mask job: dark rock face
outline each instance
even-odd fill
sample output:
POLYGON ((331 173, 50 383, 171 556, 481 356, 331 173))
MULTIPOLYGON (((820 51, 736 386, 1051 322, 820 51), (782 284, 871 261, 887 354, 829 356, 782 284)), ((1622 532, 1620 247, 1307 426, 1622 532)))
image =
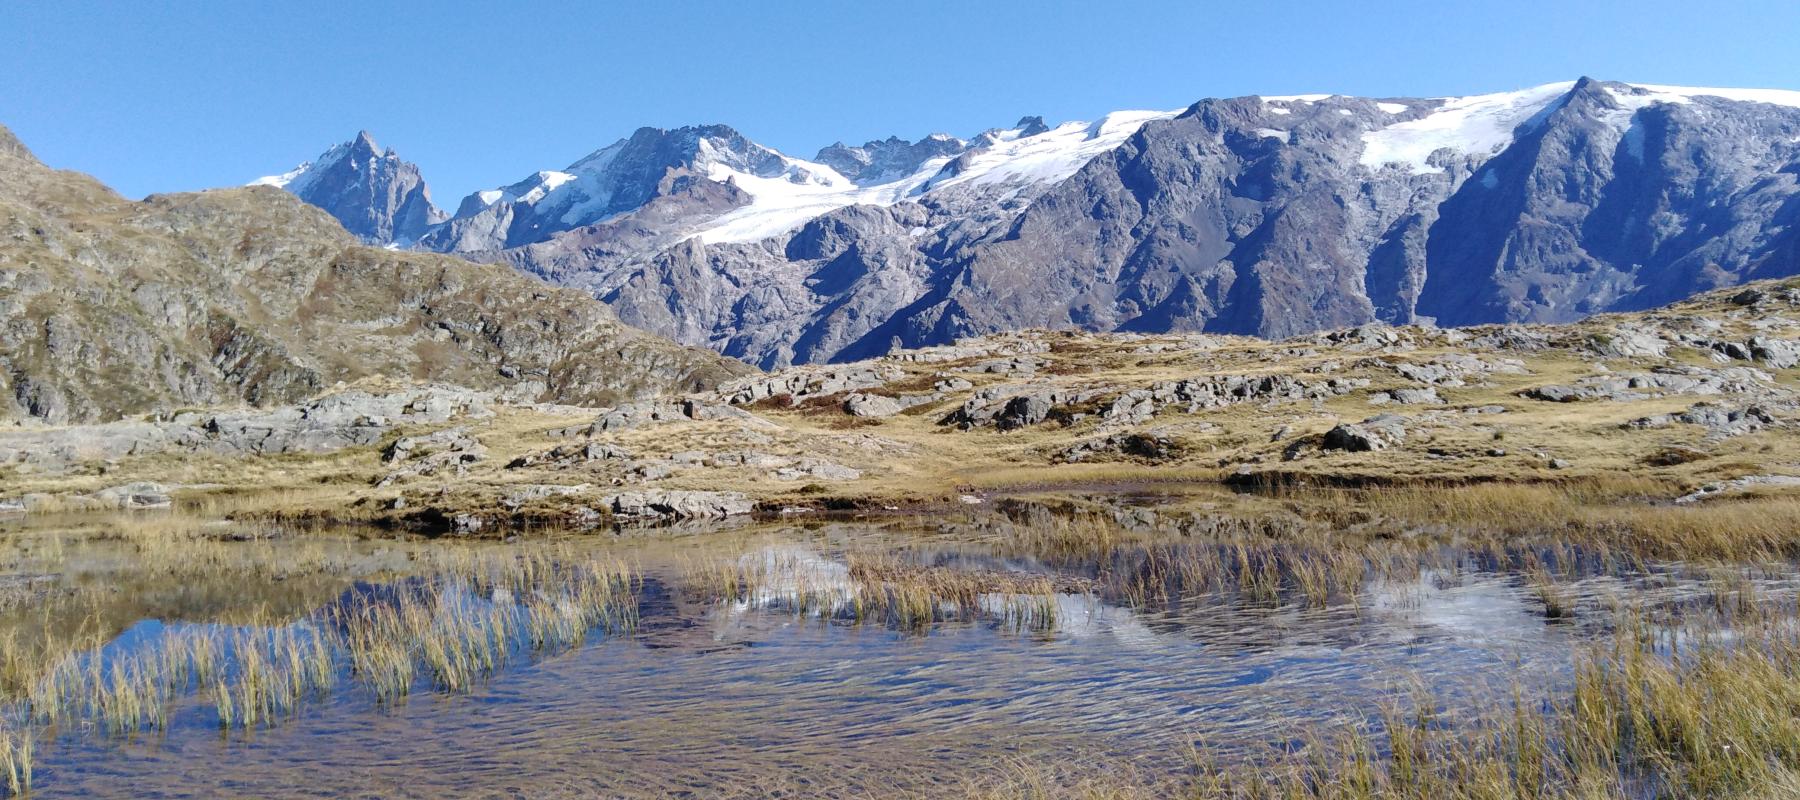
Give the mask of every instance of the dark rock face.
POLYGON ((602 297, 629 323, 766 367, 854 359, 1029 326, 1135 332, 1208 331, 1280 337, 1376 322, 1445 324, 1565 322, 1603 311, 1645 309, 1723 285, 1800 273, 1800 107, 1586 80, 1511 93, 1462 99, 1244 98, 1203 100, 1172 118, 1155 117, 1115 145, 1082 152, 1083 166, 1045 178, 1024 167, 1000 182, 967 180, 1006 147, 1055 141, 1064 132, 1032 117, 964 142, 946 136, 824 148, 817 160, 862 188, 943 166, 875 200, 825 210, 761 241, 706 239, 711 220, 759 208, 758 187, 713 179, 709 164, 801 185, 818 179, 819 166, 780 156, 720 127, 641 132, 546 180, 546 173, 473 203, 422 239, 422 247, 478 254, 602 297), (561 188, 525 199, 556 180, 561 188))
POLYGON ((308 203, 324 209, 364 242, 380 244, 414 242, 448 217, 432 204, 429 192, 416 165, 401 160, 392 149, 381 150, 366 130, 347 143, 335 146, 293 173, 264 181, 285 188, 308 203))
POLYGON ((900 179, 916 172, 930 159, 953 157, 969 147, 966 141, 944 134, 934 134, 916 142, 890 137, 886 140, 870 141, 859 147, 851 147, 839 142, 820 150, 813 160, 831 167, 857 184, 877 184, 900 179))

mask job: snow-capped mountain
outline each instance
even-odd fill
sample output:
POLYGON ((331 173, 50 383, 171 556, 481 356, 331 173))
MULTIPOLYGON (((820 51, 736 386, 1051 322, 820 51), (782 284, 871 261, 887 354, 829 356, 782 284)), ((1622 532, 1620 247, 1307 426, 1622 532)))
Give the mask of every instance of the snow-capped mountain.
POLYGON ((1009 328, 1070 326, 1104 330, 1211 330, 1276 336, 1373 321, 1449 323, 1563 321, 1599 311, 1648 307, 1719 285, 1800 271, 1800 92, 1633 85, 1584 79, 1517 91, 1457 98, 1362 98, 1324 95, 1207 99, 1179 112, 1118 112, 1095 122, 1048 125, 1035 117, 964 139, 944 134, 825 147, 810 161, 782 154, 723 126, 640 131, 573 164, 465 199, 454 218, 427 229, 416 245, 507 263, 555 282, 582 287, 612 304, 628 322, 766 366, 850 358, 1009 328))
POLYGON ((1076 122, 1050 129, 1038 118, 1028 118, 1012 129, 986 131, 971 142, 938 133, 914 143, 894 138, 853 148, 838 144, 825 148, 815 162, 792 157, 755 143, 728 126, 714 125, 665 130, 646 127, 561 169, 540 171, 513 184, 469 195, 451 220, 420 242, 425 247, 449 252, 480 253, 538 243, 560 233, 614 219, 676 192, 682 178, 698 178, 730 189, 691 210, 670 234, 716 243, 755 241, 785 233, 828 211, 853 205, 889 205, 959 186, 1004 186, 986 197, 1003 201, 1025 188, 1064 179, 1094 155, 1116 146, 1146 119, 1171 117, 1178 112, 1123 112, 1093 125, 1076 122))
POLYGON ((408 245, 448 217, 433 205, 428 190, 415 165, 401 160, 392 149, 381 150, 366 130, 347 142, 331 147, 315 159, 283 174, 256 179, 252 184, 282 187, 300 198, 333 214, 348 231, 371 243, 408 245))
MULTIPOLYGON (((543 241, 550 236, 634 211, 671 191, 673 181, 682 176, 697 176, 724 182, 734 179, 777 187, 822 187, 849 183, 827 167, 793 159, 751 141, 727 126, 715 125, 667 130, 644 128, 559 170, 540 171, 506 187, 477 192, 464 199, 454 218, 425 241, 427 247, 452 252, 492 251, 543 241)), ((752 202, 753 197, 743 196, 740 203, 752 202)))

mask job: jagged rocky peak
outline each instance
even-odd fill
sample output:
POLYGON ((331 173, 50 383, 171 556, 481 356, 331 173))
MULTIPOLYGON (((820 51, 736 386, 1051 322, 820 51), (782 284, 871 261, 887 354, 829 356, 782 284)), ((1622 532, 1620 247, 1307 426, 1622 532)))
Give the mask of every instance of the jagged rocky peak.
POLYGON ((1014 126, 1020 138, 1034 136, 1051 130, 1042 116, 1029 115, 1021 118, 1014 126))
POLYGON ((280 187, 333 215, 349 231, 365 241, 377 244, 408 244, 420 238, 432 227, 448 217, 433 205, 428 188, 416 165, 402 160, 393 149, 381 149, 369 132, 361 131, 350 140, 327 149, 324 153, 284 174, 264 177, 251 184, 280 187))
POLYGON ((814 160, 831 168, 860 185, 873 185, 900 180, 918 171, 925 163, 934 159, 952 157, 967 148, 968 142, 945 133, 934 133, 915 142, 892 136, 884 140, 873 140, 855 148, 839 142, 820 150, 814 160))

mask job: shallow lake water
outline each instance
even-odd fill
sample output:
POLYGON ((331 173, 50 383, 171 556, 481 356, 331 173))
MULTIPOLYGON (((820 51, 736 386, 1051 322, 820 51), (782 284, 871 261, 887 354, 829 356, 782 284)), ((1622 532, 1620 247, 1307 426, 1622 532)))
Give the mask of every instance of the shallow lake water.
MULTIPOLYGON (((301 692, 275 720, 226 725, 205 679, 166 690, 166 720, 121 731, 81 709, 39 725, 33 797, 702 797, 948 795, 1024 764, 1076 775, 1113 770, 1179 777, 1198 751, 1228 756, 1291 748, 1349 726, 1378 724, 1383 706, 1427 693, 1449 721, 1547 691, 1565 682, 1581 649, 1609 637, 1618 608, 1668 611, 1717 602, 1719 571, 1618 561, 1602 553, 1469 551, 1450 543, 1361 550, 1332 584, 1304 566, 1325 556, 1200 532, 1096 518, 1056 522, 1056 536, 1039 535, 1044 516, 969 511, 940 518, 758 523, 719 531, 579 535, 506 544, 396 543, 331 532, 305 533, 309 549, 329 541, 332 569, 300 576, 277 569, 220 571, 217 586, 189 575, 132 577, 131 559, 104 546, 61 545, 52 579, 88 588, 72 603, 85 618, 108 620, 103 647, 66 656, 92 672, 194 637, 240 642, 285 628, 333 642, 321 657, 333 675, 301 692), (464 687, 444 688, 421 667, 402 696, 383 698, 347 651, 353 616, 429 584, 438 609, 491 609, 525 601, 466 567, 433 576, 420 552, 461 547, 492 563, 537 550, 540 565, 568 561, 625 564, 624 610, 557 646, 504 645, 503 661, 464 687)), ((1793 593, 1789 575, 1761 567, 1732 573, 1766 599, 1793 593)), ((273 563, 288 558, 279 539, 257 545, 273 563)), ((15 624, 42 610, 30 603, 7 612, 15 624)), ((553 583, 534 573, 535 590, 555 601, 553 583)), ((214 683, 235 681, 227 653, 214 683)))

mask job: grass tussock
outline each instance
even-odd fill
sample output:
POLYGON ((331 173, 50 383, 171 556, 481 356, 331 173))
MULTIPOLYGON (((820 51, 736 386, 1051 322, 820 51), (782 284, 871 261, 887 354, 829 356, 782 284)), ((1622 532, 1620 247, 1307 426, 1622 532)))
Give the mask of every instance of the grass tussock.
POLYGON ((806 550, 776 548, 737 557, 697 556, 683 564, 684 582, 714 601, 823 618, 834 618, 922 633, 938 622, 991 620, 1013 630, 1050 631, 1057 625, 1059 595, 1089 594, 1092 583, 1045 574, 963 570, 914 564, 884 553, 856 552, 846 555, 847 564, 826 560, 806 550))
POLYGON ((4 785, 10 796, 19 797, 27 795, 31 790, 33 782, 34 745, 35 734, 27 727, 15 728, 0 718, 0 777, 4 777, 4 785))

